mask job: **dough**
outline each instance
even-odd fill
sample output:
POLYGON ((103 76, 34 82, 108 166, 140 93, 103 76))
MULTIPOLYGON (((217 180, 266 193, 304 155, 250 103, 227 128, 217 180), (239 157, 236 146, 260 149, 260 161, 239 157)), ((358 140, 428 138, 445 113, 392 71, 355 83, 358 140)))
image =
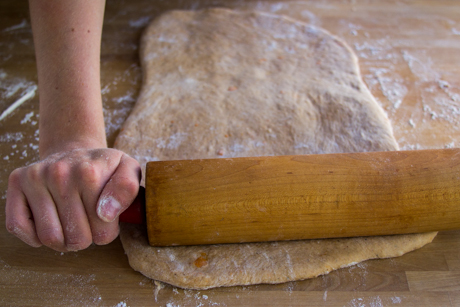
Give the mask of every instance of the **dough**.
POLYGON ((288 241, 240 244, 231 244, 200 246, 186 246, 159 248, 151 247, 148 243, 144 229, 133 224, 122 224, 121 238, 131 266, 149 278, 162 281, 178 287, 190 289, 205 289, 222 286, 247 285, 266 283, 280 283, 310 278, 329 273, 333 270, 353 265, 366 260, 376 258, 386 258, 400 256, 415 249, 419 248, 432 241, 436 233, 342 239, 288 241))
MULTIPOLYGON (((223 9, 209 9, 201 11, 173 11, 165 14, 151 23, 144 32, 141 43, 141 58, 143 70, 143 86, 137 102, 116 142, 116 147, 135 157, 143 166, 147 161, 176 159, 204 158, 394 150, 398 149, 389 121, 361 79, 356 57, 344 42, 325 31, 285 17, 255 12, 240 12, 223 9)), ((204 289, 213 287, 265 283, 279 283, 313 277, 369 259, 399 256, 431 242, 436 233, 377 237, 183 247, 157 248, 148 246, 143 227, 123 224, 121 230, 121 239, 131 266, 146 276, 183 288, 204 289)))

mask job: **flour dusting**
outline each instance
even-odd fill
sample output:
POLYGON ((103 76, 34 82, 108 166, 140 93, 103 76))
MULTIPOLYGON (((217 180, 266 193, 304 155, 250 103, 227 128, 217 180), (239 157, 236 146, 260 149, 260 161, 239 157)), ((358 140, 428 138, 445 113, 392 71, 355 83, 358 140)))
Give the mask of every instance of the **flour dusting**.
POLYGON ((422 81, 431 81, 438 80, 440 76, 438 72, 433 69, 432 68, 433 63, 431 58, 427 56, 423 50, 417 51, 416 55, 414 51, 403 50, 402 52, 403 58, 406 62, 414 76, 418 77, 422 81))
POLYGON ((0 297, 0 305, 9 305, 12 301, 21 302, 25 305, 35 305, 39 300, 43 305, 54 306, 52 305, 69 306, 87 306, 99 304, 101 297, 99 290, 94 284, 97 275, 91 274, 80 274, 59 272, 50 269, 41 271, 11 267, 4 264, 0 271, 0 284, 5 285, 10 284, 21 285, 21 287, 17 287, 13 297, 0 297), (30 288, 36 289, 33 292, 26 290, 30 288))
POLYGON ((145 27, 149 22, 151 18, 150 16, 146 16, 131 20, 129 22, 129 26, 136 28, 138 28, 145 27))
POLYGON ((36 83, 28 80, 22 77, 9 77, 6 71, 0 68, 0 98, 4 100, 5 99, 11 98, 16 95, 21 96, 27 93, 31 88, 36 87, 36 83))
POLYGON ((377 81, 383 94, 392 104, 394 110, 397 110, 401 105, 408 91, 404 84, 404 80, 396 74, 388 69, 384 68, 370 68, 370 70, 373 74, 373 78, 377 81))
POLYGON ((104 76, 101 91, 102 96, 106 135, 109 140, 115 137, 118 132, 125 121, 131 110, 133 105, 136 101, 137 93, 134 89, 139 83, 141 78, 140 69, 136 64, 132 64, 127 68, 112 75, 104 76), (110 101, 111 108, 106 107, 110 101), (125 84, 129 85, 127 88, 125 84))
POLYGON ((17 30, 27 28, 29 28, 29 24, 26 19, 23 19, 20 24, 13 25, 4 29, 3 28, 3 32, 8 32, 17 30))
POLYGON ((0 101, 2 102, 0 105, 3 109, 0 115, 0 121, 6 118, 25 102, 30 99, 34 97, 37 89, 37 85, 33 82, 21 77, 9 77, 8 73, 4 70, 0 68, 0 101))

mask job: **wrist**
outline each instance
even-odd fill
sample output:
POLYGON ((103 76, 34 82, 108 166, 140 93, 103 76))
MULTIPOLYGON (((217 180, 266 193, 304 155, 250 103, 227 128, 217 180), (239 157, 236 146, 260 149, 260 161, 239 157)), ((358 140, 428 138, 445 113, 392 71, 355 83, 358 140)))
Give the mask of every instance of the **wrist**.
MULTIPOLYGON (((69 151, 76 149, 86 149, 103 148, 107 147, 104 121, 100 89, 95 88, 89 92, 82 89, 78 96, 70 92, 73 88, 63 89, 62 93, 57 93, 54 97, 50 95, 43 95, 40 99, 39 144, 40 158, 44 158, 55 153, 69 151)), ((46 92, 46 88, 42 90, 46 92)))
POLYGON ((81 137, 72 139, 69 138, 60 142, 56 142, 52 143, 40 140, 39 145, 39 149, 40 159, 43 160, 49 156, 57 153, 68 152, 78 149, 90 149, 107 148, 107 144, 105 139, 95 138, 90 137, 82 138, 81 137))

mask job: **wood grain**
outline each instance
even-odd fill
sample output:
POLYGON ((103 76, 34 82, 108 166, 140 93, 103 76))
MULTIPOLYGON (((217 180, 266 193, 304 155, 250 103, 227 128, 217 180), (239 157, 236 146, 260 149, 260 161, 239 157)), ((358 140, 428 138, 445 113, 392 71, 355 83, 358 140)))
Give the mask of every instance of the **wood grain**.
MULTIPOLYGON (((205 291, 187 291, 167 286, 156 292, 157 285, 131 269, 118 240, 106 246, 92 246, 83 252, 62 254, 43 248, 33 249, 5 232, 4 207, 8 175, 15 168, 38 160, 38 125, 32 123, 38 120, 38 98, 37 94, 0 123, 0 189, 2 197, 0 216, 0 306, 123 306, 264 306, 422 306, 460 306, 460 291, 452 287, 458 285, 458 261, 460 253, 460 231, 447 231, 439 233, 432 244, 398 258, 368 261, 351 268, 342 269, 314 279, 278 285, 265 285, 224 288, 205 291), (437 279, 430 282, 428 277, 419 273, 434 273, 437 279), (33 111, 30 121, 20 123, 33 111), (420 292, 413 287, 424 288, 420 292)), ((138 59, 138 40, 147 22, 168 9, 196 9, 212 6, 259 10, 286 15, 324 28, 346 41, 358 55, 363 78, 372 93, 385 109, 392 123, 397 141, 402 149, 438 149, 460 145, 460 117, 458 111, 460 88, 460 26, 460 2, 449 0, 372 1, 368 0, 345 1, 339 0, 281 1, 176 0, 164 1, 136 0, 107 0, 102 45, 102 90, 108 139, 111 144, 134 103, 141 85, 141 74, 138 59)), ((28 14, 27 1, 0 1, 0 105, 1 111, 21 97, 28 84, 37 85, 33 44, 28 14), (14 85, 26 84, 11 95, 14 85)))
POLYGON ((400 234, 460 229, 460 149, 455 149, 431 150, 286 156, 148 162, 147 166, 146 185, 146 207, 149 242, 153 246, 191 245, 291 240, 400 234))
POLYGON ((406 274, 408 281, 410 289, 416 291, 460 291, 460 272, 449 272, 441 271, 419 272, 407 271, 406 274))

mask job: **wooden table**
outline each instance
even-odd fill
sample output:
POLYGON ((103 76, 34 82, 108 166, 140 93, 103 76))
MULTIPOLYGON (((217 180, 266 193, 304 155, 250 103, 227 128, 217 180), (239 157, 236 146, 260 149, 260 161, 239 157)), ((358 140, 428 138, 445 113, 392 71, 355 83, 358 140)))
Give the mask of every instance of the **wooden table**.
MULTIPOLYGON (((460 306, 460 231, 442 232, 426 247, 398 258, 369 261, 310 280, 273 285, 221 288, 205 291, 182 290, 167 285, 161 289, 153 282, 130 268, 119 241, 101 247, 93 246, 81 252, 63 254, 44 248, 34 249, 26 245, 5 231, 3 206, 5 202, 8 174, 15 168, 38 160, 38 99, 35 89, 37 81, 27 2, 21 0, 0 2, 0 112, 23 97, 24 102, 8 116, 0 121, 0 192, 3 200, 0 215, 0 306, 44 305, 83 306, 231 306, 240 305, 259 306, 276 305, 299 306, 460 306)), ((118 1, 112 0, 107 4, 102 45, 102 89, 107 127, 107 136, 111 144, 139 94, 141 78, 138 55, 138 41, 143 29, 148 22, 166 10, 175 9, 196 9, 213 6, 219 6, 258 10, 287 15, 324 28, 347 41, 358 55, 364 80, 392 121, 397 141, 402 149, 460 147, 460 1, 296 1, 270 2, 266 1, 118 1)))

